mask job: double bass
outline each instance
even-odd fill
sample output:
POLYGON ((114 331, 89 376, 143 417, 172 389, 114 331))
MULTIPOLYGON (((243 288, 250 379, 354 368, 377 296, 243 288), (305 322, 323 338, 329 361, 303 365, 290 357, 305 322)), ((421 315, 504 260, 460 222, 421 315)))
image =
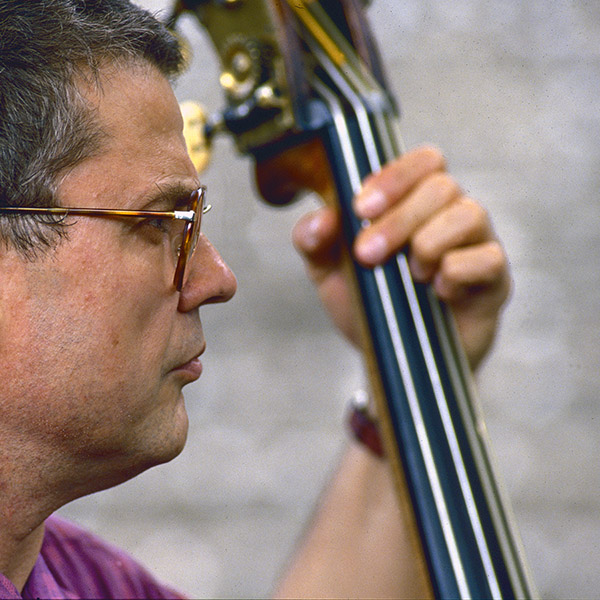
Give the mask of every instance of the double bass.
MULTIPOLYGON (((196 128, 190 150, 200 167, 206 158, 206 140, 221 130, 233 135, 238 151, 254 158, 259 192, 269 204, 290 204, 302 190, 314 191, 340 212, 347 248, 364 225, 353 212, 352 199, 360 190, 362 180, 402 152, 397 104, 389 88, 365 14, 366 0, 177 0, 167 24, 174 29, 181 13, 192 13, 209 34, 220 61, 220 81, 226 102, 218 120, 206 123, 199 112, 187 113, 196 128)), ((532 598, 536 593, 510 513, 493 468, 485 427, 469 370, 450 313, 428 285, 412 281, 406 252, 401 252, 383 265, 368 270, 351 259, 348 252, 347 263, 363 313, 364 346, 370 385, 380 422, 385 452, 391 464, 398 492, 401 496, 408 491, 411 517, 420 538, 420 552, 427 567, 432 595, 438 598, 532 598)))

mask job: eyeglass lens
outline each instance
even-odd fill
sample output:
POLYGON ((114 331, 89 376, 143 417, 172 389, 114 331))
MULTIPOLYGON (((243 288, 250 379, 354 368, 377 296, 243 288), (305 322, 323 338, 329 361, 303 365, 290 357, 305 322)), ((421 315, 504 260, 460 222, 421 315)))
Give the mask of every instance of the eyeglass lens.
POLYGON ((178 292, 182 290, 186 266, 190 256, 192 255, 196 247, 200 232, 203 208, 204 208, 206 195, 206 188, 203 187, 191 193, 188 211, 193 211, 195 219, 191 222, 186 222, 184 228, 182 242, 180 247, 178 260, 174 278, 174 284, 178 292))

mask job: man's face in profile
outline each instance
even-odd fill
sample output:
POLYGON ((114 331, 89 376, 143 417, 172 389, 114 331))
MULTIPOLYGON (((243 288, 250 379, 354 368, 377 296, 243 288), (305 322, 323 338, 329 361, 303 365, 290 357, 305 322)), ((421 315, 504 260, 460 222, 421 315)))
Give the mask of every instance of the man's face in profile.
MULTIPOLYGON (((172 287, 176 259, 169 240, 158 223, 144 220, 67 217, 68 238, 47 255, 29 263, 10 250, 4 256, 3 306, 13 307, 2 321, 0 358, 7 371, 6 401, 0 404, 26 440, 34 439, 47 449, 52 459, 80 470, 80 487, 107 487, 151 466, 175 457, 184 445, 188 424, 181 388, 201 375, 196 359, 206 346, 197 310, 201 302, 227 300, 235 290, 235 278, 202 235, 181 295, 172 287)), ((138 210, 173 210, 179 201, 164 190, 181 189, 184 202, 198 185, 197 174, 187 155, 179 108, 168 81, 151 66, 105 68, 102 73, 102 89, 88 88, 85 97, 94 105, 106 139, 100 153, 79 163, 60 180, 57 197, 63 206, 112 208, 138 210)))

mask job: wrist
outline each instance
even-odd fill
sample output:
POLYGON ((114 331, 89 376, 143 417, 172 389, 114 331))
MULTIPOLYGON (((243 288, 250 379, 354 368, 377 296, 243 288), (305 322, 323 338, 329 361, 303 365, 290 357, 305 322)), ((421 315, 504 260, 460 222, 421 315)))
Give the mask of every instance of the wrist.
POLYGON ((381 437, 379 424, 376 418, 369 409, 369 395, 363 390, 358 390, 353 396, 350 402, 348 422, 349 426, 354 438, 376 456, 382 459, 385 455, 381 437))

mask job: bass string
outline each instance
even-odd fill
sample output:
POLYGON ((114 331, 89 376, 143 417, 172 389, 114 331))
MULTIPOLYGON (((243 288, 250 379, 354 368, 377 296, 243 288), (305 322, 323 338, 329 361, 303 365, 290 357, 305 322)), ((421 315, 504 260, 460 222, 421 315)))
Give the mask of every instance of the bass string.
MULTIPOLYGON (((442 488, 439 474, 432 449, 432 443, 425 424, 407 355, 399 328, 386 274, 382 267, 377 267, 373 270, 379 293, 380 302, 386 318, 386 322, 396 358, 397 365, 404 383, 413 423, 426 469, 428 478, 446 545, 461 597, 466 598, 470 597, 465 571, 442 488)), ((329 90, 323 82, 315 80, 314 87, 329 107, 333 117, 352 188, 354 193, 360 192, 361 179, 357 160, 343 110, 335 94, 329 90)))
MULTIPOLYGON (((483 489, 484 506, 496 528, 496 538, 506 561, 506 569, 518 595, 527 596, 533 586, 520 557, 522 553, 503 506, 498 485, 495 480, 481 420, 475 415, 477 407, 469 371, 459 346, 451 316, 444 310, 430 287, 417 293, 408 266, 405 253, 401 254, 395 259, 409 303, 411 313, 432 385, 468 515, 472 525, 475 540, 492 597, 502 597, 501 591, 466 467, 453 423, 448 403, 422 312, 421 307, 429 310, 450 381, 470 446, 474 462, 481 479, 479 483, 483 489)), ((360 130, 371 172, 378 172, 384 163, 398 155, 404 150, 398 120, 386 93, 370 74, 363 69, 364 65, 347 43, 343 47, 343 55, 349 59, 339 68, 320 47, 319 41, 301 31, 301 35, 353 111, 360 130)), ((398 328, 395 310, 389 294, 389 283, 385 270, 379 268, 374 271, 390 334, 393 339, 398 363, 408 391, 416 428, 422 432, 422 417, 419 413, 414 387, 398 328)), ((318 80, 314 87, 330 107, 353 191, 357 194, 361 188, 360 173, 344 111, 337 99, 339 94, 330 90, 324 82, 318 80)), ((470 597, 460 559, 453 558, 457 571, 457 581, 463 597, 470 597)), ((431 470, 430 482, 435 496, 439 496, 439 478, 435 470, 431 470)), ((449 541, 449 554, 459 557, 451 530, 445 534, 449 541)), ((441 507, 442 522, 449 522, 446 506, 436 500, 437 505, 441 507)), ((423 452, 429 464, 432 455, 426 443, 423 452)), ((326 31, 330 33, 335 26, 329 22, 326 31)), ((344 39, 338 31, 335 40, 344 39)))
MULTIPOLYGON (((428 306, 434 321, 434 325, 458 407, 485 498, 485 506, 494 525, 497 542, 501 550, 507 572, 516 596, 533 598, 538 596, 525 556, 520 538, 514 526, 514 518, 510 510, 510 503, 504 500, 504 493, 496 475, 489 444, 478 398, 467 361, 459 341, 455 323, 451 314, 442 309, 441 303, 431 287, 427 286, 425 293, 421 295, 421 302, 416 298, 414 285, 404 255, 399 255, 397 259, 403 278, 405 289, 413 298, 410 305, 415 307, 415 315, 421 304, 428 306)), ((500 586, 477 507, 464 462, 458 444, 445 397, 437 392, 444 389, 436 384, 435 389, 448 438, 452 440, 451 447, 483 564, 493 597, 502 597, 500 586)), ((398 119, 393 113, 386 126, 377 130, 381 136, 390 136, 392 147, 396 138, 403 147, 398 119)), ((424 322, 418 326, 422 349, 430 354, 431 346, 424 322)), ((429 368, 432 379, 437 376, 437 369, 429 368)), ((433 355, 427 361, 427 365, 432 365, 433 355)), ((422 322, 422 314, 415 319, 422 322)))
MULTIPOLYGON (((397 254, 396 260, 407 297, 432 386, 458 478, 461 490, 491 593, 494 598, 501 597, 500 587, 481 519, 452 417, 449 405, 433 350, 432 345, 422 312, 421 306, 409 268, 406 253, 397 254)), ((429 310, 438 316, 436 330, 442 348, 455 347, 450 345, 448 318, 441 310, 439 301, 428 285, 428 292, 423 300, 429 303, 429 310)), ((377 130, 381 138, 390 140, 388 144, 383 144, 384 148, 394 147, 391 122, 382 116, 376 123, 386 123, 385 127, 377 130)), ((469 376, 462 372, 462 377, 453 379, 453 391, 466 401, 464 387, 457 384, 469 376)), ((446 354, 446 362, 454 372, 462 366, 455 356, 446 354)), ((396 125, 396 131, 400 131, 396 118, 392 116, 390 121, 396 125)), ((385 160, 393 158, 388 153, 385 160)))
MULTIPOLYGON (((515 519, 510 511, 510 503, 504 500, 502 488, 496 476, 488 440, 478 398, 467 361, 459 341, 455 324, 452 315, 442 308, 441 303, 430 285, 421 296, 421 302, 416 296, 415 287, 409 272, 405 256, 401 254, 397 258, 406 291, 412 298, 410 303, 414 310, 422 348, 428 356, 427 363, 432 380, 437 379, 438 373, 431 350, 431 346, 420 310, 420 305, 427 305, 433 318, 434 325, 463 424, 486 501, 486 507, 491 518, 509 577, 518 597, 538 597, 537 592, 524 557, 524 551, 518 534, 513 525, 515 519)), ((501 597, 500 587, 477 506, 449 413, 447 401, 443 395, 443 388, 438 380, 435 385, 436 395, 453 455, 485 571, 493 597, 501 597)), ((383 144, 384 148, 394 147, 397 139, 400 150, 404 147, 397 116, 391 111, 376 123, 386 122, 386 127, 375 128, 380 136, 389 138, 389 144, 383 144)), ((387 160, 397 156, 383 153, 387 160)))
MULTIPOLYGON (((409 302, 412 315, 429 374, 466 507, 492 596, 501 597, 500 588, 469 479, 432 348, 405 255, 400 253, 397 258, 397 263, 409 302)), ((351 81, 359 81, 359 76, 349 79, 323 53, 316 43, 310 39, 309 43, 313 52, 353 109, 364 141, 371 170, 376 173, 381 168, 375 135, 369 119, 369 109, 374 116, 375 128, 382 144, 385 160, 391 158, 390 150, 396 146, 390 122, 378 108, 383 104, 377 101, 375 111, 373 106, 367 107, 365 100, 368 90, 353 90, 351 81)), ((457 576, 458 586, 463 597, 468 597, 469 593, 454 534, 448 529, 445 533, 457 576)), ((428 466, 432 488, 441 514, 441 523, 450 523, 439 483, 439 478, 434 469, 428 466)), ((398 342, 401 338, 392 326, 394 344, 403 376, 408 388, 414 387, 405 362, 405 355, 398 342)), ((393 311, 393 305, 383 300, 389 297, 389 286, 384 271, 375 273, 386 315, 393 311)), ((415 402, 411 402, 412 410, 418 429, 422 430, 422 417, 417 409, 415 402)), ((430 450, 427 446, 423 449, 427 465, 433 464, 430 450)), ((353 185, 355 193, 360 188, 355 174, 353 185)), ((437 298, 427 295, 432 304, 438 303, 437 298)), ((442 346, 447 348, 450 340, 442 340, 442 346)), ((447 331, 445 327, 438 333, 446 337, 447 331)), ((319 88, 323 96, 323 85, 321 81, 319 88)), ((414 400, 414 389, 408 396, 414 400)), ((338 115, 343 112, 338 108, 334 112, 338 115)), ((345 151, 347 164, 350 153, 345 151)), ((348 137, 346 126, 343 136, 348 137)), ((331 93, 327 101, 331 106, 331 93)), ((391 119, 392 123, 397 123, 397 119, 391 119)), ((351 168, 355 173, 357 168, 351 168)), ((435 311, 435 305, 430 310, 435 311)))

